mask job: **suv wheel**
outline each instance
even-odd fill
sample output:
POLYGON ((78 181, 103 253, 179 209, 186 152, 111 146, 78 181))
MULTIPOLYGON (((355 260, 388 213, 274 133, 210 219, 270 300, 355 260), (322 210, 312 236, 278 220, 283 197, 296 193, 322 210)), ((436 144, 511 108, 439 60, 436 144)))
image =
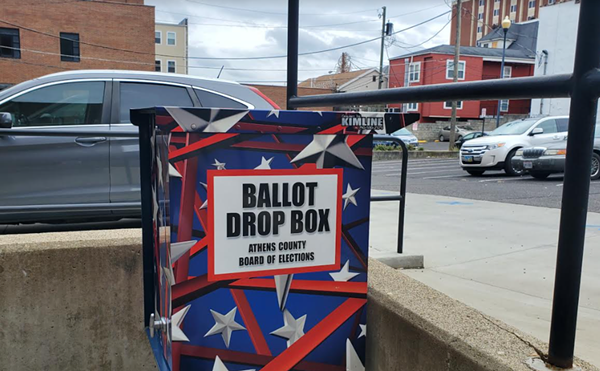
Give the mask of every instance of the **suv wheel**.
POLYGON ((517 168, 512 164, 512 159, 518 149, 516 148, 512 150, 511 150, 507 156, 505 160, 505 164, 504 169, 505 173, 510 176, 520 176, 524 174, 526 170, 517 168))
POLYGON ((529 173, 533 178, 542 180, 547 178, 550 174, 551 173, 543 172, 532 172, 530 171, 529 173))
POLYGON ((597 153, 593 153, 592 155, 591 170, 591 179, 594 180, 600 179, 600 157, 597 153))
POLYGON ((482 176, 484 174, 485 170, 465 170, 472 176, 482 176))
POLYGON ((440 142, 444 142, 445 139, 443 135, 440 135, 439 140, 440 142))

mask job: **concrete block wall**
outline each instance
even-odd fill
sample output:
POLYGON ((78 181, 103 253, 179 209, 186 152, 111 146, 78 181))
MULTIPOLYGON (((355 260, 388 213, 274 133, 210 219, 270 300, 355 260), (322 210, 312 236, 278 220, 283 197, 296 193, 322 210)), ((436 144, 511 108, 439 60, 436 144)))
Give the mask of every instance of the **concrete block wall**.
MULTIPOLYGON (((413 125, 406 127, 420 140, 433 141, 439 139, 441 129, 446 126, 450 125, 450 120, 441 120, 434 123, 419 123, 415 131, 413 125)), ((482 124, 482 120, 471 119, 466 121, 459 121, 456 125, 463 126, 471 126, 476 131, 481 130, 482 124)), ((527 117, 527 115, 508 115, 504 116, 501 116, 500 125, 501 125, 507 122, 516 120, 527 117)), ((486 118, 485 123, 485 131, 493 131, 496 127, 496 122, 495 118, 486 118)))
POLYGON ((0 370, 22 371, 37 370, 156 370, 154 359, 144 331, 143 318, 142 264, 141 253, 141 234, 139 230, 95 231, 15 236, 0 236, 0 370))

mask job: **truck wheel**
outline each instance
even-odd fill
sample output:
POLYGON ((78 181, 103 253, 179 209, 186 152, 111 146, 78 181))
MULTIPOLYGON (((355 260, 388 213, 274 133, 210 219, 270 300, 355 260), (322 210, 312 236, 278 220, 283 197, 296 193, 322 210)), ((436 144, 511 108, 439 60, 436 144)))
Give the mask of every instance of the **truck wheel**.
POLYGON ((485 170, 465 170, 472 176, 482 176, 484 174, 485 170))
POLYGON ((511 150, 507 156, 505 160, 504 169, 506 174, 510 176, 520 176, 524 174, 525 170, 514 167, 512 163, 512 159, 518 149, 519 148, 514 148, 516 149, 511 150))
POLYGON ((530 171, 529 173, 533 178, 542 180, 547 178, 550 174, 551 173, 543 172, 532 172, 530 171))
POLYGON ((444 142, 444 138, 445 139, 443 135, 440 135, 439 140, 440 142, 444 142))
POLYGON ((591 180, 595 180, 600 179, 600 157, 597 153, 593 153, 592 155, 591 172, 591 180))

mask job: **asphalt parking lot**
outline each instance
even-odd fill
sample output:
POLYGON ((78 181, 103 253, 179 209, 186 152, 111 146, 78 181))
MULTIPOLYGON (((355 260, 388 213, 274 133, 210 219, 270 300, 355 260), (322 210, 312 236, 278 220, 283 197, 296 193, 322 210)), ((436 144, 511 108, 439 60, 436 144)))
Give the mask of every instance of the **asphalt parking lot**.
MULTIPOLYGON (((410 159, 408 169, 407 192, 412 193, 437 195, 479 200, 483 200, 544 207, 560 208, 562 195, 563 175, 553 175, 545 180, 538 180, 529 176, 511 177, 500 171, 494 171, 486 172, 482 177, 473 177, 462 170, 457 159, 410 159)), ((398 191, 399 187, 401 167, 401 161, 381 161, 373 164, 372 177, 372 189, 398 191)), ((600 181, 591 182, 589 212, 600 212, 600 181)))

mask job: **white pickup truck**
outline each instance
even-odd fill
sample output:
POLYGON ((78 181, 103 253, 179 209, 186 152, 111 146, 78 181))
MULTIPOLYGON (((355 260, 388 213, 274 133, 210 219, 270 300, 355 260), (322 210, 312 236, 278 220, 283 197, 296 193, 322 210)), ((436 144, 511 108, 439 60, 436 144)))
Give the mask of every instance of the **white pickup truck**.
POLYGON ((463 144, 460 151, 460 163, 463 169, 473 176, 479 176, 489 170, 503 170, 509 175, 521 175, 526 171, 522 168, 513 166, 511 160, 519 148, 547 146, 567 140, 568 116, 551 116, 553 117, 530 118, 509 122, 492 131, 489 136, 473 139, 463 144))

